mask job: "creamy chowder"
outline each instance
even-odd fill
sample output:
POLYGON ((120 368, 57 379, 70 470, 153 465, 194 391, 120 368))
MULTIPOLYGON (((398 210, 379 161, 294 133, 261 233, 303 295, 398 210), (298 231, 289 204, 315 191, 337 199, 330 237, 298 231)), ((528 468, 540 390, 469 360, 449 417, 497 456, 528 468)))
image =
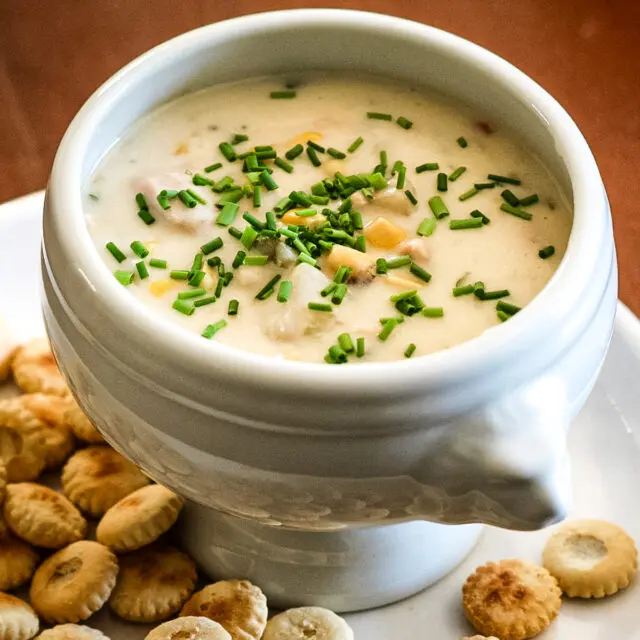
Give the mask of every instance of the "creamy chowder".
POLYGON ((179 98, 143 118, 102 160, 86 187, 86 220, 95 245, 116 278, 153 313, 205 337, 248 351, 289 359, 332 363, 392 360, 423 355, 467 341, 508 320, 541 291, 554 272, 566 248, 572 222, 571 207, 545 167, 527 151, 518 137, 468 108, 423 90, 378 79, 311 73, 295 84, 272 78, 215 87, 179 98))

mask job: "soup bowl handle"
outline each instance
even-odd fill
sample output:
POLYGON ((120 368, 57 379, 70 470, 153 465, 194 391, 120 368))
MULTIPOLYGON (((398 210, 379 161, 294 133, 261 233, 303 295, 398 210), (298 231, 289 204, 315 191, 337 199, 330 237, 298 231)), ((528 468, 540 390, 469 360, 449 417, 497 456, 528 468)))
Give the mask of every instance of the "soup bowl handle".
POLYGON ((424 487, 424 497, 431 495, 432 499, 424 501, 423 517, 449 523, 480 522, 513 529, 528 530, 538 529, 566 517, 571 498, 566 436, 570 422, 568 394, 561 378, 551 375, 536 380, 519 388, 501 399, 460 417, 439 431, 411 475, 424 487))

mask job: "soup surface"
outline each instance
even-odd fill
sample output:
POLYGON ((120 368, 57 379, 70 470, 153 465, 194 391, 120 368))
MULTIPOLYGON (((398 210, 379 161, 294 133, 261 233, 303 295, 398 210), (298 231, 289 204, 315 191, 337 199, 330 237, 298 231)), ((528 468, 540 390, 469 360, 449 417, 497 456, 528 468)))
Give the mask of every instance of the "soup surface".
POLYGON ((525 149, 514 133, 495 127, 487 117, 432 93, 378 79, 309 74, 292 89, 274 77, 215 87, 176 99, 142 119, 104 158, 86 186, 86 219, 98 251, 121 283, 152 313, 210 339, 273 357, 331 363, 393 360, 423 355, 464 342, 508 320, 542 289, 554 272, 566 248, 572 221, 571 207, 544 166, 525 149))

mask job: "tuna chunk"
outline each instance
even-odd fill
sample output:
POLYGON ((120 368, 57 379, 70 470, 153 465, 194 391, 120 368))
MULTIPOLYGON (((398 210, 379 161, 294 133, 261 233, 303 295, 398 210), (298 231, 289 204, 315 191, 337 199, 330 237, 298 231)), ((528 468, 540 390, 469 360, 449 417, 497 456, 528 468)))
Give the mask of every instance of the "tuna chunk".
POLYGON ((398 248, 400 254, 410 256, 417 261, 426 261, 429 257, 429 239, 425 237, 421 237, 419 238, 415 238, 411 240, 407 240, 401 243, 398 248))
POLYGON ((292 270, 290 278, 293 286, 290 298, 287 303, 271 306, 270 313, 264 316, 263 332, 272 339, 283 341, 293 341, 305 335, 309 335, 323 331, 335 322, 335 312, 331 313, 308 310, 308 302, 324 301, 319 292, 328 285, 330 281, 321 271, 302 262, 292 270))

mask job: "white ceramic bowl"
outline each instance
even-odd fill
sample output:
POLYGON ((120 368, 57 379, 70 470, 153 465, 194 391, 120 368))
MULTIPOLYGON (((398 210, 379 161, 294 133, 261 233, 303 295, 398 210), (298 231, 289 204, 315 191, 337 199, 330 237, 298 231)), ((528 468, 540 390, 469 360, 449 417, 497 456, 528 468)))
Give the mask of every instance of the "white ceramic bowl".
MULTIPOLYGON (((76 397, 112 444, 143 467, 152 477, 216 513, 196 508, 200 521, 225 519, 219 512, 254 521, 245 526, 233 520, 226 542, 218 539, 217 548, 238 539, 237 527, 250 534, 239 557, 255 556, 243 565, 209 551, 205 526, 189 534, 194 553, 219 573, 256 566, 256 556, 270 555, 292 531, 323 532, 345 529, 341 538, 317 532, 318 546, 295 557, 320 565, 342 562, 324 552, 339 538, 339 548, 372 551, 351 526, 423 520, 444 523, 482 522, 519 529, 535 529, 563 517, 569 500, 564 438, 570 421, 583 404, 593 384, 609 343, 615 310, 617 275, 609 207, 599 173, 587 144, 570 117, 542 88, 502 59, 469 42, 430 27, 375 14, 330 10, 300 10, 247 16, 195 30, 148 52, 116 74, 87 102, 68 129, 57 154, 46 199, 43 262, 45 319, 55 351, 76 397), (231 79, 315 68, 382 74, 435 89, 474 104, 517 131, 550 168, 572 198, 575 218, 567 253, 547 287, 515 318, 467 343, 433 355, 398 362, 340 367, 276 360, 205 341, 154 316, 119 285, 93 247, 83 220, 82 186, 104 153, 139 117, 174 96, 231 79)), ((368 597, 377 588, 370 584, 358 602, 335 608, 365 607, 405 595, 441 575, 468 551, 477 535, 475 529, 424 524, 418 542, 406 540, 407 550, 425 546, 435 557, 448 546, 450 558, 436 569, 406 569, 413 575, 395 590, 368 597)), ((405 525, 377 533, 383 545, 400 544, 405 525)), ((275 580, 272 591, 283 597, 285 580, 275 580)), ((356 583, 332 587, 340 595, 356 583)), ((282 563, 296 564, 286 553, 282 563)))

